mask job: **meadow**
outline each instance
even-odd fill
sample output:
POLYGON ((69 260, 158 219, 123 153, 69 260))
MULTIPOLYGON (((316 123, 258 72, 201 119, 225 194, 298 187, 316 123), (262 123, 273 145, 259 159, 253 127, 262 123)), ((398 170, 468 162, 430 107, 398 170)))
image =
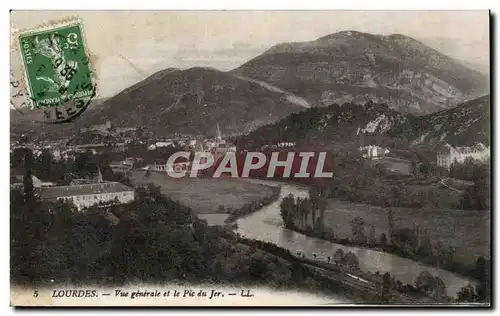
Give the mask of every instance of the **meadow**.
MULTIPOLYGON (((490 214, 486 211, 471 211, 448 209, 421 209, 399 208, 393 207, 393 214, 395 228, 413 228, 417 225, 421 234, 426 230, 434 247, 438 241, 444 245, 453 247, 457 250, 453 258, 463 263, 473 263, 479 255, 490 259, 490 214)), ((375 227, 375 235, 378 241, 381 234, 389 235, 388 210, 384 208, 365 204, 358 204, 332 199, 328 203, 325 213, 325 225, 333 229, 337 238, 352 238, 351 221, 358 216, 365 220, 365 232, 368 237, 371 225, 375 227)))
POLYGON ((267 186, 262 184, 246 182, 242 180, 238 179, 221 178, 217 179, 209 178, 188 178, 174 179, 169 177, 165 174, 152 172, 149 177, 145 177, 143 172, 137 171, 131 173, 130 179, 134 185, 138 185, 152 183, 161 187, 162 194, 179 201, 183 204, 192 208, 195 213, 200 214, 205 214, 220 213, 219 207, 223 205, 225 209, 232 208, 240 208, 246 203, 257 201, 266 196, 271 194, 272 190, 267 186))

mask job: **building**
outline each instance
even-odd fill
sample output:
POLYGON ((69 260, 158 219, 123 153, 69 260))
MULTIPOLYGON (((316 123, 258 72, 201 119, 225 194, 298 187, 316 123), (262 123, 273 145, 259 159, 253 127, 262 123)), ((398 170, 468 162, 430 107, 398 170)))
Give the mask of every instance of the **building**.
POLYGON ((10 179, 10 187, 14 189, 22 189, 24 186, 24 175, 23 173, 15 172, 11 172, 10 179))
POLYGON ((215 161, 217 161, 223 157, 228 152, 235 152, 237 151, 236 147, 232 143, 228 142, 222 138, 222 136, 219 124, 217 124, 217 134, 216 141, 212 150, 213 150, 214 157, 215 161))
POLYGON ((87 151, 88 150, 95 154, 98 152, 102 152, 103 151, 108 147, 106 144, 102 143, 98 143, 94 144, 82 144, 73 146, 72 150, 73 149, 76 152, 82 153, 87 151))
POLYGON ((172 172, 178 173, 189 170, 191 166, 191 161, 190 161, 184 157, 180 157, 176 159, 176 161, 172 164, 168 164, 165 162, 156 162, 152 165, 149 166, 148 170, 150 170, 158 172, 172 172))
MULTIPOLYGON (((11 173, 10 178, 10 187, 14 189, 23 189, 24 187, 24 174, 15 171, 11 173)), ((49 182, 45 182, 36 177, 37 176, 31 175, 33 186, 35 188, 51 187, 56 185, 55 183, 49 182)))
POLYGON ((96 183, 75 185, 41 188, 40 193, 41 200, 54 202, 60 200, 65 200, 70 201, 77 206, 78 210, 82 210, 93 205, 101 203, 113 203, 124 204, 134 200, 134 189, 117 182, 102 182, 96 183))
POLYGON ((124 142, 120 142, 122 143, 114 143, 111 150, 113 152, 125 152, 127 149, 126 143, 124 142))
POLYGON ((359 148, 359 149, 362 154, 363 158, 372 159, 379 159, 383 157, 390 152, 388 149, 375 145, 370 145, 366 146, 363 146, 359 148))
POLYGON ((137 130, 137 128, 135 127, 116 127, 115 129, 116 133, 123 133, 136 132, 137 130))
POLYGON ((172 141, 166 141, 162 142, 157 142, 154 144, 156 148, 167 147, 172 146, 174 145, 172 141))
POLYGON ((87 128, 81 128, 80 131, 82 133, 92 131, 97 131, 106 132, 110 130, 111 130, 112 126, 110 121, 108 121, 104 124, 100 125, 93 125, 87 128))
POLYGON ((490 149, 480 142, 475 145, 470 147, 454 147, 448 144, 438 153, 437 158, 437 165, 449 169, 451 164, 455 162, 462 163, 469 157, 475 160, 482 161, 487 161, 490 157, 490 149))

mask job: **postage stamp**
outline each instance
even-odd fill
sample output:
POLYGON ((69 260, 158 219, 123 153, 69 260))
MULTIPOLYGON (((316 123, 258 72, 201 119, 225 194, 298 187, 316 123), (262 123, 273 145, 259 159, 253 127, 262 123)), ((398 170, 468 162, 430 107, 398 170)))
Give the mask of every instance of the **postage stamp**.
POLYGON ((33 30, 20 32, 18 36, 19 46, 24 73, 24 79, 32 111, 36 110, 42 113, 43 121, 49 123, 60 123, 70 121, 82 113, 95 96, 95 80, 88 53, 85 46, 83 27, 80 21, 75 18, 64 22, 37 28, 33 30))

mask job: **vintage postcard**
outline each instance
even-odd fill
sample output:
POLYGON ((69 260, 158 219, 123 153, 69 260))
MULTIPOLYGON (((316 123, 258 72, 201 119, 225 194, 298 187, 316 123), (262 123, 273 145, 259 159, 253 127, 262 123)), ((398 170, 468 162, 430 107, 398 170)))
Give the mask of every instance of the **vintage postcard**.
POLYGON ((420 306, 490 306, 492 297, 490 159, 491 146, 490 89, 490 11, 15 11, 10 14, 11 33, 10 58, 10 269, 12 306, 420 306))

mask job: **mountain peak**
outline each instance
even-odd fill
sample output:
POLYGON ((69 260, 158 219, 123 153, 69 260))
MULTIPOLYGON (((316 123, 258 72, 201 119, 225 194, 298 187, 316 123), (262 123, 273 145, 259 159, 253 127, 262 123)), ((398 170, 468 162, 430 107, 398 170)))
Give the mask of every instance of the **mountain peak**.
POLYGON ((414 39, 410 37, 399 33, 394 33, 396 34, 391 34, 387 36, 388 38, 396 40, 401 39, 409 39, 414 40, 414 39))
POLYGON ((353 37, 353 38, 362 36, 368 34, 359 31, 353 30, 343 30, 345 31, 341 31, 324 36, 323 36, 317 39, 319 40, 323 40, 335 38, 340 37, 353 37))
POLYGON ((192 67, 184 70, 168 69, 160 71, 109 99, 99 112, 87 118, 88 124, 97 124, 109 120, 113 125, 125 127, 134 126, 144 126, 148 131, 165 136, 175 133, 188 134, 203 134, 210 133, 216 124, 220 123, 222 128, 231 133, 240 133, 247 132, 261 125, 273 122, 291 113, 302 110, 303 106, 299 105, 278 89, 267 88, 258 83, 235 76, 229 73, 208 67, 192 67))
POLYGON ((474 98, 487 92, 488 86, 488 78, 413 38, 402 34, 378 35, 352 30, 346 30, 321 37, 314 41, 279 44, 234 70, 233 73, 272 84, 306 99, 310 103, 325 106, 335 103, 355 102, 363 104, 370 100, 380 103, 386 103, 398 111, 419 114, 428 114, 452 107, 468 99, 474 98))

